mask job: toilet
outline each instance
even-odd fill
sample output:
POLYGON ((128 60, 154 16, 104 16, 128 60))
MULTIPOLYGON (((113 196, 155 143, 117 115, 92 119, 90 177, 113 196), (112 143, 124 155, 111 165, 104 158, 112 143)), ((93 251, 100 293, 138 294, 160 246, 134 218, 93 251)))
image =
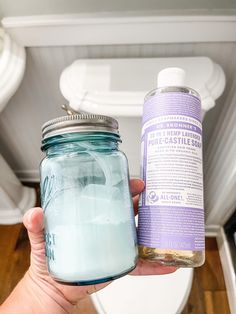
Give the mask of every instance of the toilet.
MULTIPOLYGON (((130 169, 130 173, 134 175, 139 173, 139 154, 140 144, 138 136, 134 142, 133 134, 140 134, 140 129, 143 99, 147 92, 136 89, 138 85, 145 89, 145 86, 152 86, 157 74, 163 67, 176 66, 185 69, 188 74, 186 85, 192 87, 200 93, 202 102, 202 116, 215 105, 215 101, 223 92, 225 85, 225 76, 221 67, 210 59, 205 57, 193 57, 191 58, 131 59, 109 59, 77 60, 63 70, 60 79, 60 89, 68 104, 65 108, 68 113, 82 111, 114 116, 119 118, 120 132, 125 140, 122 149, 128 156, 130 169), (123 73, 121 68, 125 68, 125 85, 123 73)), ((180 268, 174 273, 165 275, 145 276, 126 276, 116 280, 104 289, 93 294, 92 300, 99 314, 180 314, 184 308, 190 294, 193 278, 193 268, 180 268)))
POLYGON ((98 313, 101 314, 180 314, 187 302, 191 289, 193 277, 193 268, 180 268, 175 273, 164 275, 134 276, 127 275, 113 282, 108 286, 92 295, 92 300, 98 313))
MULTIPOLYGON (((25 211, 29 208, 35 205, 36 199, 35 189, 23 186, 15 174, 1 154, 0 150, 0 167, 1 171, 0 182, 0 224, 13 224, 21 222, 25 211)), ((0 85, 0 114, 6 106, 10 99, 14 94, 18 88, 22 80, 24 74, 26 58, 25 50, 11 39, 9 35, 0 27, 0 78, 1 76, 0 85)))

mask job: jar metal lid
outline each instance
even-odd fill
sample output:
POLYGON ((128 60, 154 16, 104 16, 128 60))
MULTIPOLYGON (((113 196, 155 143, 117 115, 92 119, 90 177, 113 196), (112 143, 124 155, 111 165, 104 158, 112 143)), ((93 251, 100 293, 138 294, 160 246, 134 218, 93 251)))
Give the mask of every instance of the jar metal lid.
POLYGON ((42 135, 43 139, 58 135, 69 133, 90 132, 106 132, 115 134, 119 135, 118 126, 118 122, 114 118, 106 116, 101 115, 87 114, 76 114, 74 115, 70 115, 57 118, 51 120, 45 123, 42 127, 42 135))

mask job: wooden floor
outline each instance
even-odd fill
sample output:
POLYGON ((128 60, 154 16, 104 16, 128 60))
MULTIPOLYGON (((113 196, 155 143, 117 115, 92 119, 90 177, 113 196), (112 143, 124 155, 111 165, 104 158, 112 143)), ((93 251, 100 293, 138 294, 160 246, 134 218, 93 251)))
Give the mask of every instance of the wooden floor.
MULTIPOLYGON (((189 300, 182 314, 230 314, 227 298, 225 285, 217 246, 214 238, 206 238, 206 261, 203 267, 195 269, 193 284, 189 300)), ((5 226, 0 226, 0 303, 2 303, 12 290, 29 266, 29 261, 30 247, 26 231, 22 224, 15 224, 17 225, 5 226)), ((83 310, 77 312, 79 313, 87 313, 92 314, 94 311, 88 301, 83 304, 83 310)))
POLYGON ((194 275, 192 288, 188 302, 182 314, 230 314, 225 284, 222 269, 218 250, 217 245, 215 238, 206 238, 206 260, 204 266, 194 269, 194 275))

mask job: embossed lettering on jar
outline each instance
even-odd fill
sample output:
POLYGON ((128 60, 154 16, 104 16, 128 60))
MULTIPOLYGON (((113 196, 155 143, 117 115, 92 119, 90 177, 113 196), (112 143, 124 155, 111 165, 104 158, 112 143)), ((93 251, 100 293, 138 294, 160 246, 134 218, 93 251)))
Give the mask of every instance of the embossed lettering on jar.
POLYGON ((41 197, 45 220, 45 235, 47 263, 49 272, 53 278, 59 281, 73 285, 82 284, 93 284, 108 281, 119 277, 129 272, 135 267, 137 258, 137 243, 132 200, 129 187, 129 177, 127 160, 123 152, 118 149, 120 138, 117 121, 111 117, 92 115, 73 115, 55 119, 48 122, 43 126, 43 133, 42 150, 47 154, 41 164, 41 197))

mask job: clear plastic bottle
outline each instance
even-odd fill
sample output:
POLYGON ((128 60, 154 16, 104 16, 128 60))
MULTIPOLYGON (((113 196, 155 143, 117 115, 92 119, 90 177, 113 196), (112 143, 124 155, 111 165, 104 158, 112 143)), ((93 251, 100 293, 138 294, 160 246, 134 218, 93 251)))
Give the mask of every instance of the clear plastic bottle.
POLYGON ((160 72, 158 78, 158 88, 147 95, 145 99, 143 117, 142 140, 142 160, 141 175, 145 183, 145 189, 140 198, 138 230, 139 254, 141 258, 167 265, 173 265, 181 267, 196 267, 204 264, 205 252, 203 194, 202 147, 201 103, 198 93, 192 89, 184 86, 185 72, 178 68, 167 68, 160 72))
POLYGON ((120 140, 117 121, 109 117, 92 115, 73 115, 55 119, 48 122, 43 126, 43 133, 42 150, 47 154, 41 164, 41 197, 45 220, 45 231, 46 253, 49 273, 55 280, 72 285, 82 285, 99 283, 111 280, 126 274, 136 267, 137 253, 137 243, 132 200, 129 188, 129 177, 127 160, 125 156, 118 148, 120 140))

